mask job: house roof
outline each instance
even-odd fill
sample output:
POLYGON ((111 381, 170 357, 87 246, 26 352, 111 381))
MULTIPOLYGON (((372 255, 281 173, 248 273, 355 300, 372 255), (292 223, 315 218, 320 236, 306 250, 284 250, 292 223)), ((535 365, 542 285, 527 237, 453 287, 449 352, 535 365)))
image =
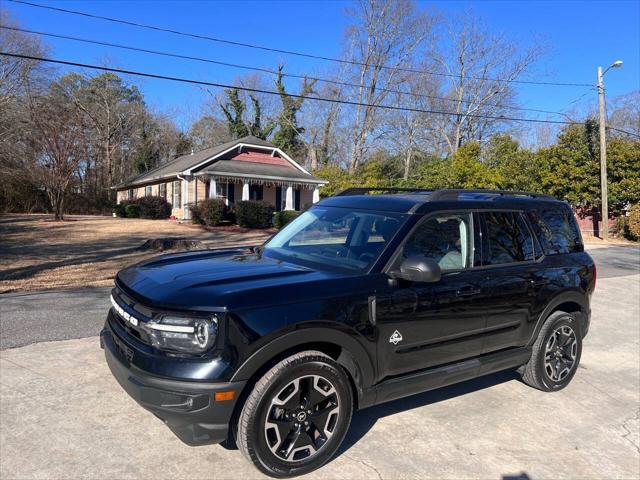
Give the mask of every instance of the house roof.
POLYGON ((208 174, 231 177, 264 179, 299 182, 322 184, 328 183, 327 182, 300 170, 278 165, 265 164, 245 161, 229 160, 220 160, 198 171, 198 174, 208 174))
POLYGON ((207 160, 213 158, 238 145, 246 145, 271 148, 276 149, 274 145, 267 141, 250 135, 193 153, 181 156, 161 165, 142 174, 131 178, 115 187, 118 188, 148 183, 170 177, 174 177, 207 160))

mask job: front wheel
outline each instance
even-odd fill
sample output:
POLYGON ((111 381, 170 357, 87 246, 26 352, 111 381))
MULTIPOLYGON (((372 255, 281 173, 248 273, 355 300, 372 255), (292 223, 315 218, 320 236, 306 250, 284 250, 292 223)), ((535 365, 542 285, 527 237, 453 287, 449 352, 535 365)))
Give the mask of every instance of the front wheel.
POLYGON ((238 427, 238 446, 243 453, 259 470, 268 475, 282 478, 308 473, 320 467, 330 459, 339 447, 348 429, 353 409, 352 391, 346 372, 332 359, 319 351, 306 351, 291 356, 277 364, 260 379, 247 399, 240 415, 238 427))
POLYGON ((582 336, 576 317, 569 313, 557 311, 548 317, 538 335, 532 349, 532 356, 529 362, 525 365, 522 377, 524 382, 533 387, 545 391, 557 391, 567 386, 577 371, 581 356, 582 348, 582 336))

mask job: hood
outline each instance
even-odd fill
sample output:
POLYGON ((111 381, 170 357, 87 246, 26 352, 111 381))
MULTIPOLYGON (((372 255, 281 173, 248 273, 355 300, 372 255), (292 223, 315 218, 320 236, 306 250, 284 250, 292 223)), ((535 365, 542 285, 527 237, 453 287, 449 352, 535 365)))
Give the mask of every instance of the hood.
POLYGON ((247 249, 235 250, 192 252, 166 255, 144 262, 123 270, 117 274, 116 281, 119 286, 148 306, 184 310, 203 310, 222 307, 232 308, 276 301, 278 296, 290 291, 285 286, 295 283, 313 282, 338 276, 336 273, 321 272, 298 265, 254 254, 247 254, 247 249))

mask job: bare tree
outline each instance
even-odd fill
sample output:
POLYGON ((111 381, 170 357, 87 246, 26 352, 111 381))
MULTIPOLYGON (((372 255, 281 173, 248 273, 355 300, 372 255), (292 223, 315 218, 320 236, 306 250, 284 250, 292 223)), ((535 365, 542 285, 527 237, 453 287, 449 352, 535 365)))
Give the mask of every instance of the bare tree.
MULTIPOLYGON (((127 85, 122 78, 112 73, 106 73, 91 77, 73 73, 63 76, 59 81, 60 87, 71 103, 85 116, 89 129, 84 141, 92 143, 86 146, 92 150, 86 161, 93 160, 94 182, 96 193, 109 195, 116 179, 121 182, 122 177, 117 178, 115 172, 128 170, 122 166, 128 142, 140 126, 144 124, 144 117, 147 113, 142 96, 137 87, 127 85)), ((92 166, 87 164, 87 170, 91 170, 92 166)))
POLYGON ((618 130, 623 130, 640 137, 640 90, 636 90, 626 94, 615 97, 608 108, 610 112, 608 122, 609 126, 617 129, 608 133, 612 136, 620 136, 624 138, 629 136, 618 130))
POLYGON ((232 139, 225 122, 220 119, 210 115, 204 115, 192 124, 188 134, 191 139, 196 150, 200 150, 226 142, 232 139))
POLYGON ((512 81, 517 79, 530 70, 543 51, 542 47, 537 45, 523 51, 518 44, 502 35, 494 35, 488 32, 472 12, 465 12, 462 17, 453 19, 445 23, 446 33, 445 37, 428 51, 424 70, 435 70, 443 73, 446 77, 440 96, 445 99, 434 99, 432 103, 433 109, 454 112, 454 116, 438 115, 435 121, 435 127, 447 145, 449 152, 453 154, 467 140, 481 140, 489 135, 501 122, 497 120, 477 117, 477 115, 498 116, 513 115, 513 110, 508 108, 515 105, 515 93, 512 81))
POLYGON ((35 156, 29 164, 25 165, 25 174, 30 176, 46 193, 53 209, 55 220, 62 220, 64 216, 65 197, 79 165, 85 154, 82 140, 85 130, 82 116, 78 110, 70 103, 58 84, 53 84, 47 95, 30 95, 29 100, 29 118, 33 127, 33 135, 31 139, 35 156))
POLYGON ((403 84, 407 79, 403 68, 411 65, 415 52, 431 32, 431 21, 429 16, 417 10, 414 3, 408 0, 361 0, 356 9, 350 11, 353 21, 348 32, 348 41, 353 54, 353 59, 357 64, 354 71, 356 87, 354 97, 360 105, 355 108, 353 126, 353 134, 349 169, 353 172, 360 164, 364 158, 370 136, 375 130, 381 114, 373 105, 382 103, 391 90, 403 84))
MULTIPOLYGON (((6 104, 12 99, 25 94, 28 82, 34 89, 36 80, 41 80, 45 77, 46 71, 41 62, 33 60, 2 56, 0 60, 0 109, 6 108, 6 104)), ((37 37, 10 29, 19 25, 11 19, 7 11, 0 7, 0 24, 8 28, 0 29, 0 50, 4 52, 33 56, 44 56, 47 51, 37 37)))

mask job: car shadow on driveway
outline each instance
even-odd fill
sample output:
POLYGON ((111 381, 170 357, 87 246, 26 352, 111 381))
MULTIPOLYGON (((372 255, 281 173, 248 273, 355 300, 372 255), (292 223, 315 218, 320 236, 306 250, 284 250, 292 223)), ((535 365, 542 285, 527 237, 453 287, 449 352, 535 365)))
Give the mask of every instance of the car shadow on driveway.
POLYGON ((334 459, 346 452, 364 437, 380 418, 447 400, 513 380, 520 380, 520 375, 514 370, 506 370, 449 386, 410 396, 405 398, 374 406, 354 413, 350 427, 345 438, 334 459))

